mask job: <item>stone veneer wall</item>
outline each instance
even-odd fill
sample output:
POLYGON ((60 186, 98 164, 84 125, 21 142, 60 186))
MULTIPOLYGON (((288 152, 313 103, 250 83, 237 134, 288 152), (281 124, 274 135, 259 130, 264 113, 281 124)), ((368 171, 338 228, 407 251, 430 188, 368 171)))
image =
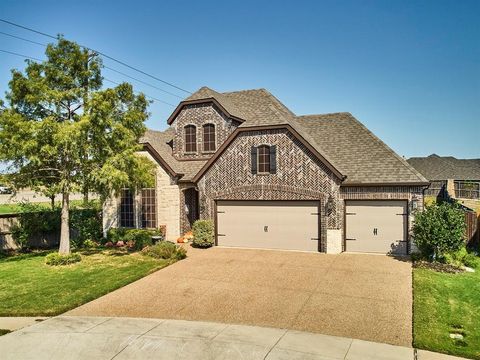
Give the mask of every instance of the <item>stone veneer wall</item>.
MULTIPOLYGON (((349 186, 348 185, 340 187, 340 198, 343 200, 408 200, 407 210, 409 214, 408 219, 408 251, 411 252, 413 246, 411 232, 414 218, 413 214, 410 210, 413 197, 415 196, 417 203, 417 208, 419 211, 423 210, 423 191, 424 187, 420 186, 349 186)), ((340 204, 341 212, 344 213, 345 209, 344 210, 345 204, 342 200, 340 204)), ((344 228, 342 224, 342 240, 344 237, 344 228)), ((345 244, 341 244, 344 251, 345 244)))
POLYGON ((187 105, 180 111, 172 125, 176 131, 173 140, 173 155, 177 158, 182 160, 201 159, 207 159, 211 157, 214 152, 203 152, 203 125, 209 123, 215 125, 216 137, 216 148, 218 149, 239 124, 238 122, 230 119, 223 114, 216 106, 210 103, 187 105), (185 153, 184 140, 184 127, 191 124, 196 126, 197 152, 193 154, 189 153, 185 153))
POLYGON ((214 200, 320 200, 321 218, 321 248, 324 252, 326 248, 327 229, 341 229, 343 216, 340 207, 340 195, 339 190, 340 180, 299 141, 287 129, 252 131, 240 133, 224 152, 201 178, 198 183, 200 202, 200 217, 214 219, 214 200), (263 144, 277 145, 277 174, 260 175, 251 173, 251 147, 263 144), (334 208, 328 217, 324 210, 326 201, 330 195, 334 201, 334 208))
MULTIPOLYGON (((180 235, 180 205, 179 186, 175 184, 169 173, 158 164, 149 153, 142 150, 139 154, 146 157, 156 164, 155 178, 156 184, 157 226, 166 225, 166 240, 175 241, 180 235)), ((104 235, 110 228, 119 226, 119 211, 120 201, 119 197, 111 196, 105 203, 103 207, 103 223, 104 235)), ((135 198, 135 212, 137 216, 135 217, 136 227, 139 227, 140 219, 139 214, 139 210, 141 206, 141 200, 139 192, 135 198)))

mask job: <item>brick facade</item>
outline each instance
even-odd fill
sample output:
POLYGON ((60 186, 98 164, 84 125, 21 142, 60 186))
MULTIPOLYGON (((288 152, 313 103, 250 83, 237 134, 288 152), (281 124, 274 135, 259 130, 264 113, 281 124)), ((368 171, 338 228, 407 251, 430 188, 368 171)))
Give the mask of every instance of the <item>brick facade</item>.
POLYGON ((321 244, 321 250, 326 248, 327 229, 341 229, 343 215, 338 207, 340 203, 340 179, 322 163, 299 141, 287 129, 255 131, 240 133, 237 137, 202 177, 197 184, 199 190, 200 204, 200 217, 214 219, 214 200, 320 200, 321 244), (277 145, 277 169, 276 174, 259 175, 251 173, 251 148, 262 144, 277 145), (331 195, 334 205, 330 215, 324 214, 325 203, 331 195))
POLYGON ((208 159, 212 156, 213 152, 203 152, 203 130, 202 126, 206 124, 215 124, 216 149, 218 149, 231 133, 235 130, 239 123, 226 117, 216 106, 211 103, 207 104, 202 104, 186 105, 179 113, 172 125, 176 131, 173 140, 173 155, 180 160, 208 159), (185 153, 185 147, 184 142, 185 138, 184 127, 188 125, 196 125, 197 153, 185 153))

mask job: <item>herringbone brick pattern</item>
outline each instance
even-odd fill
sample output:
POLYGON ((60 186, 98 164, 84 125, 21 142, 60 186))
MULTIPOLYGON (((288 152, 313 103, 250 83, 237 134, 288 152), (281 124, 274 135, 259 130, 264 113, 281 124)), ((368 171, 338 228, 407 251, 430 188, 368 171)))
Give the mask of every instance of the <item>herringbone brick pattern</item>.
POLYGON ((180 160, 207 159, 212 156, 212 152, 203 152, 203 131, 202 126, 207 123, 214 124, 215 126, 217 149, 236 128, 240 124, 236 121, 230 119, 223 114, 216 106, 211 103, 201 104, 188 105, 183 108, 172 125, 175 129, 173 139, 173 156, 180 160), (189 153, 185 154, 184 137, 184 127, 187 125, 196 125, 197 152, 193 154, 189 153))

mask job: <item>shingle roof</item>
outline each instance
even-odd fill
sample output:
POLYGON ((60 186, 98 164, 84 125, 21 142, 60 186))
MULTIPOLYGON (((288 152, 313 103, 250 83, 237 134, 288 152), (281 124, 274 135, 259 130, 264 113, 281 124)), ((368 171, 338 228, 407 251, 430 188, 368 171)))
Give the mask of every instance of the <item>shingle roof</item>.
POLYGON ((379 183, 420 183, 427 182, 426 179, 349 113, 341 113, 301 116, 297 117, 295 121, 314 139, 321 148, 322 153, 332 160, 333 165, 341 168, 347 177, 343 184, 362 183, 374 184, 379 183))
POLYGON ((169 128, 164 131, 147 130, 143 137, 139 141, 141 144, 148 143, 154 148, 167 164, 178 174, 183 175, 181 178, 182 181, 190 181, 198 172, 207 161, 179 161, 172 156, 172 149, 169 143, 173 138, 173 128, 169 128))
POLYGON ((236 103, 232 102, 230 98, 224 94, 217 92, 209 88, 204 86, 197 91, 192 94, 183 101, 186 102, 193 100, 197 100, 208 99, 212 98, 218 101, 225 109, 230 114, 241 119, 246 119, 247 115, 243 111, 244 107, 239 107, 236 103))
MULTIPOLYGON (((296 131, 337 170, 342 174, 347 176, 345 184, 367 183, 371 184, 380 183, 426 183, 427 181, 423 176, 373 134, 349 113, 341 113, 317 115, 297 116, 265 89, 259 89, 220 93, 206 87, 202 87, 183 102, 214 99, 231 115, 244 120, 239 127, 244 128, 259 126, 289 125, 296 131)), ((182 180, 191 180, 207 161, 178 161, 172 155, 172 149, 167 143, 173 138, 173 128, 161 132, 148 130, 142 141, 150 143, 171 167, 178 173, 185 174, 182 180)))
POLYGON ((443 157, 433 154, 427 157, 413 157, 407 160, 414 168, 430 180, 445 180, 449 179, 458 180, 480 180, 480 159, 458 159, 454 157, 443 157))
POLYGON ((219 102, 230 114, 246 121, 240 125, 244 127, 263 125, 270 125, 285 124, 296 116, 292 112, 269 92, 265 89, 258 89, 219 93, 207 87, 203 87, 184 100, 186 102, 192 100, 196 100, 213 98, 219 102))

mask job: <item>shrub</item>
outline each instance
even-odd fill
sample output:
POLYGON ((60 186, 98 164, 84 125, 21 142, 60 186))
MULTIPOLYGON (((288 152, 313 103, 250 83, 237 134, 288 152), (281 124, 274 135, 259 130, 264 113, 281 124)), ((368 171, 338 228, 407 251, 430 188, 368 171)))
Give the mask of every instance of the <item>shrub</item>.
POLYGON ((162 241, 154 245, 146 247, 142 250, 142 254, 155 258, 160 259, 164 259, 181 260, 186 258, 186 250, 182 247, 178 246, 171 242, 166 241, 162 241))
MULTIPOLYGON (((22 249, 27 248, 29 242, 33 236, 43 237, 53 233, 57 233, 60 229, 60 211, 57 207, 55 210, 47 210, 42 205, 28 202, 19 203, 20 211, 18 218, 18 224, 11 227, 12 236, 17 245, 22 249)), ((70 212, 71 243, 74 248, 82 247, 85 240, 89 239, 96 240, 100 240, 102 236, 102 227, 101 210, 98 203, 89 203, 86 208, 73 208, 70 212)))
POLYGON ((147 246, 152 245, 152 236, 162 236, 160 231, 152 229, 137 229, 115 228, 111 228, 107 233, 107 241, 115 244, 119 241, 123 241, 125 243, 133 243, 135 250, 141 250, 147 246))
POLYGON ((83 208, 72 209, 70 213, 70 226, 72 230, 72 238, 71 240, 73 247, 79 248, 84 246, 84 242, 89 239, 95 241, 99 241, 102 237, 102 223, 101 210, 98 203, 92 202, 83 208))
POLYGON ((47 211, 41 205, 27 202, 24 202, 19 204, 20 211, 18 217, 18 224, 13 225, 10 230, 13 238, 16 243, 22 250, 28 247, 28 242, 34 235, 42 237, 50 233, 57 232, 60 228, 60 213, 58 209, 51 211, 47 211))
POLYGON ((83 242, 83 247, 88 248, 95 248, 99 246, 98 242, 94 241, 90 239, 88 239, 83 242))
POLYGON ((472 253, 468 253, 464 258, 463 260, 463 264, 468 267, 476 269, 480 269, 480 257, 472 253))
POLYGON ((194 222, 192 229, 193 235, 193 244, 195 247, 206 248, 210 247, 214 245, 214 223, 210 220, 198 220, 194 222))
POLYGON ((414 241, 422 255, 430 259, 435 260, 441 259, 448 253, 452 253, 457 251, 464 247, 466 225, 463 212, 453 203, 443 202, 439 204, 437 202, 427 206, 424 211, 416 213, 413 228, 414 241))
POLYGON ((82 261, 81 260, 81 256, 79 254, 75 253, 68 254, 66 255, 62 255, 57 252, 53 253, 49 253, 45 258, 45 263, 48 265, 54 266, 67 265, 82 261))

